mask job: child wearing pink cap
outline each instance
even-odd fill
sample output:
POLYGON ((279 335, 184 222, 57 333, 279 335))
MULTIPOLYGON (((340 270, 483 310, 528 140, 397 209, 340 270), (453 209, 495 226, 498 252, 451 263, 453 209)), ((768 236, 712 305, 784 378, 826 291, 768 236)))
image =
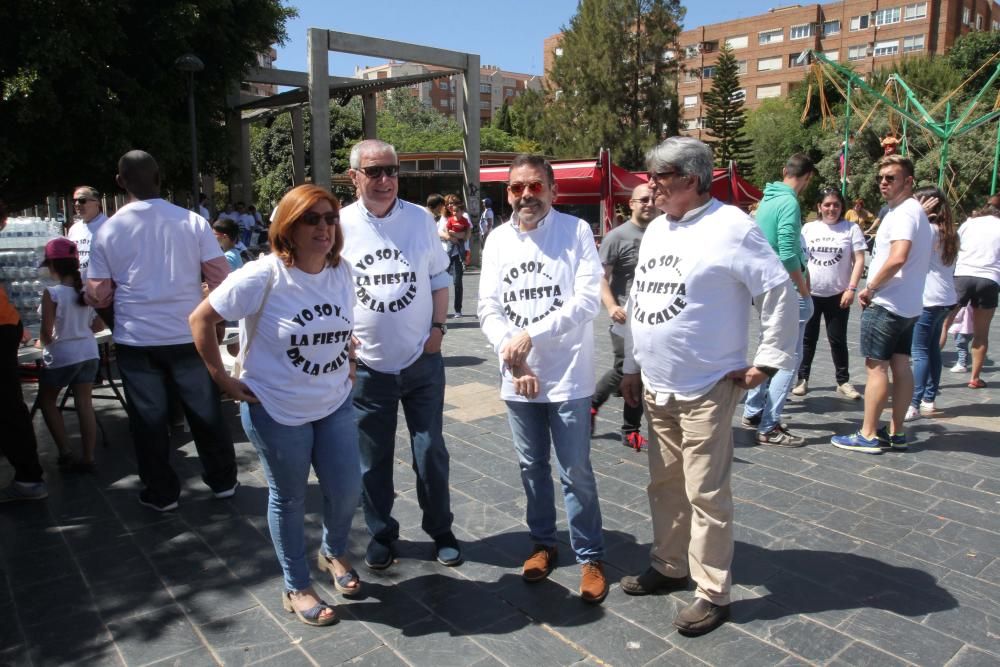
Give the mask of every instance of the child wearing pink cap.
POLYGON ((96 418, 92 402, 92 387, 98 368, 99 352, 93 333, 102 329, 104 325, 84 300, 77 244, 60 236, 46 243, 44 265, 58 284, 45 289, 40 307, 41 321, 39 340, 44 349, 43 356, 44 369, 39 381, 39 402, 45 422, 59 450, 59 464, 61 468, 84 472, 95 472, 96 418), (80 424, 82 457, 78 460, 72 454, 62 414, 57 404, 60 391, 67 386, 72 387, 75 407, 80 424))

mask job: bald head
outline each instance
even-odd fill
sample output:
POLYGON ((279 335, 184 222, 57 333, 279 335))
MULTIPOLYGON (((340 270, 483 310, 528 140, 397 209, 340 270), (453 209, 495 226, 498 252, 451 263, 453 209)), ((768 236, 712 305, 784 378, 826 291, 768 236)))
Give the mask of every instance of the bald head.
POLYGON ((151 154, 141 150, 132 150, 123 155, 119 160, 117 180, 118 184, 130 194, 133 198, 142 200, 160 197, 160 177, 158 164, 151 154))
POLYGON ((650 187, 646 184, 642 184, 633 189, 630 201, 631 221, 635 224, 643 228, 659 214, 654 203, 654 198, 651 194, 650 187))

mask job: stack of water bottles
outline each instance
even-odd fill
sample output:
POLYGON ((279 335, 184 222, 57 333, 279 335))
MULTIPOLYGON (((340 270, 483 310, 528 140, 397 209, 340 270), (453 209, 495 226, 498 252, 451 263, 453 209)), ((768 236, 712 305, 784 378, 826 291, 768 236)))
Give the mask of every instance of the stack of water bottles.
POLYGON ((0 232, 0 278, 10 300, 20 313, 25 326, 36 335, 40 321, 39 308, 44 288, 56 283, 50 277, 47 269, 39 267, 44 258, 44 247, 48 240, 60 235, 62 225, 55 219, 32 217, 8 218, 6 229, 0 232))

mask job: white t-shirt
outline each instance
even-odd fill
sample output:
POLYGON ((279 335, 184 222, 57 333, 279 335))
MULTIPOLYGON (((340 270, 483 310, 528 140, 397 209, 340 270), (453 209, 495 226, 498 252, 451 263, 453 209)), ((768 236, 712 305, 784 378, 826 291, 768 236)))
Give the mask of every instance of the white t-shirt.
POLYGON ((876 276, 889 257, 891 242, 899 240, 908 240, 912 243, 906 261, 896 274, 885 283, 881 284, 872 301, 901 317, 917 317, 922 313, 924 283, 928 272, 932 247, 930 224, 923 209, 917 200, 911 197, 888 211, 878 229, 871 263, 868 272, 869 282, 876 276))
POLYGON ((90 328, 96 314, 93 308, 79 304, 77 291, 73 287, 61 284, 45 288, 56 306, 56 312, 52 342, 45 346, 43 353, 43 363, 48 368, 58 368, 68 366, 85 361, 99 358, 98 347, 93 333, 90 328))
POLYGON ((672 222, 663 214, 649 224, 640 247, 638 263, 630 295, 630 323, 634 355, 646 387, 657 394, 676 394, 689 398, 701 396, 729 372, 747 367, 748 331, 752 299, 788 281, 788 273, 756 223, 741 210, 713 199, 704 213, 689 220, 672 222))
POLYGON ((853 266, 854 252, 864 251, 867 247, 863 234, 857 224, 842 220, 830 225, 818 220, 803 225, 802 234, 805 240, 811 294, 820 297, 827 297, 840 294, 849 288, 853 266))
POLYGON ((939 232, 936 225, 930 225, 932 236, 932 249, 929 264, 929 268, 924 287, 922 299, 924 307, 945 306, 951 306, 957 304, 957 295, 954 283, 955 264, 953 262, 949 267, 943 264, 938 244, 939 240, 939 232))
POLYGON ((222 252, 208 222, 197 214, 158 198, 128 203, 104 223, 93 237, 88 279, 112 279, 116 286, 114 294, 115 323, 113 334, 115 343, 139 346, 155 346, 191 343, 193 339, 187 317, 201 301, 202 263, 222 256, 222 252))
POLYGON ((92 237, 108 218, 104 213, 100 213, 89 222, 79 221, 73 224, 70 228, 67 234, 68 239, 76 243, 78 251, 80 266, 80 271, 82 279, 86 281, 88 276, 87 271, 89 264, 90 249, 92 237))
POLYGON ((342 256, 350 266, 354 277, 357 298, 354 312, 355 334, 361 342, 357 357, 367 366, 382 373, 397 373, 414 363, 423 354, 423 346, 429 336, 433 312, 431 292, 451 284, 451 278, 446 272, 450 261, 442 249, 433 217, 422 207, 398 199, 386 216, 379 218, 370 213, 360 200, 340 210, 341 225, 345 241, 342 256))
MULTIPOLYGON (((540 394, 530 402, 559 402, 591 396, 595 388, 593 322, 600 307, 600 287, 603 270, 590 227, 585 221, 553 210, 532 231, 522 231, 513 223, 499 227, 487 237, 480 276, 478 313, 483 331, 498 354, 503 343, 524 329, 532 337, 532 348, 525 361, 539 379, 540 394)), ((501 363, 502 378, 501 399, 509 401, 530 401, 514 392, 512 375, 501 363)))
POLYGON ((236 215, 236 220, 238 225, 241 230, 251 230, 255 225, 255 220, 252 214, 246 213, 236 215))
POLYGON ((993 216, 984 216, 968 220, 959 227, 960 248, 955 269, 955 276, 973 276, 989 279, 1000 284, 1000 218, 993 216))
MULTIPOLYGON (((237 270, 209 295, 210 304, 225 319, 230 321, 253 316, 258 321, 247 351, 241 378, 260 400, 268 415, 281 424, 296 426, 324 418, 341 406, 351 393, 348 362, 353 324, 354 295, 350 270, 344 261, 317 274, 310 274, 293 267, 289 269, 274 255, 268 255, 237 270), (273 284, 265 302, 264 295, 269 279, 273 284)), ((246 320, 241 323, 241 346, 247 346, 246 320)))

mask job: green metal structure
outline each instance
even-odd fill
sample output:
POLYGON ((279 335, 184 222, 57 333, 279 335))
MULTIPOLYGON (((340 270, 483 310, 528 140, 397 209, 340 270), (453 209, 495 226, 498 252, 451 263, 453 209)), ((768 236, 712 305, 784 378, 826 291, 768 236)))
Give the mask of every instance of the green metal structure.
MULTIPOLYGON (((1000 119, 1000 110, 992 111, 974 119, 970 118, 973 110, 1000 75, 1000 62, 996 67, 992 75, 960 114, 953 120, 951 102, 946 103, 944 120, 939 121, 934 119, 903 79, 894 73, 891 78, 904 92, 906 97, 905 104, 901 106, 870 86, 865 80, 852 70, 830 60, 821 52, 811 51, 812 58, 822 64, 837 75, 845 86, 847 103, 844 146, 844 159, 846 164, 849 154, 851 101, 852 87, 860 88, 894 110, 902 117, 904 137, 903 149, 904 155, 906 150, 905 135, 907 123, 913 123, 938 137, 942 143, 939 171, 938 187, 943 188, 950 141, 988 123, 1000 119)), ((1000 164, 1000 122, 998 126, 990 195, 997 193, 1000 164)), ((842 193, 846 196, 846 168, 842 177, 842 193)))

